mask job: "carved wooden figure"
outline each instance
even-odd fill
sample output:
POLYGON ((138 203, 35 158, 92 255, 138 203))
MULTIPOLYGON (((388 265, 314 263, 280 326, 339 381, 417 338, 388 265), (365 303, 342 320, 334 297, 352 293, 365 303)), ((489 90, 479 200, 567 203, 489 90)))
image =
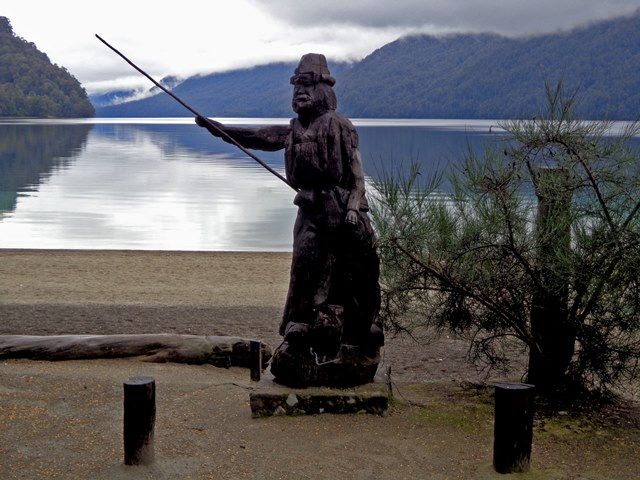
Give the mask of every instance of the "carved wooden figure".
MULTIPOLYGON (((368 214, 362 162, 358 148, 358 136, 353 123, 336 111, 337 102, 333 87, 335 80, 330 74, 324 55, 311 53, 303 56, 291 79, 293 90, 292 108, 297 115, 287 126, 270 126, 256 129, 226 126, 216 122, 211 122, 246 148, 273 151, 285 149, 286 179, 298 191, 293 202, 299 207, 294 229, 293 253, 289 290, 280 330, 285 339, 273 356, 271 370, 278 382, 292 386, 326 385, 333 386, 356 385, 372 381, 379 362, 379 351, 384 342, 382 327, 377 320, 380 305, 379 264, 374 234, 368 214)), ((221 134, 199 116, 195 122, 217 137, 221 134)))

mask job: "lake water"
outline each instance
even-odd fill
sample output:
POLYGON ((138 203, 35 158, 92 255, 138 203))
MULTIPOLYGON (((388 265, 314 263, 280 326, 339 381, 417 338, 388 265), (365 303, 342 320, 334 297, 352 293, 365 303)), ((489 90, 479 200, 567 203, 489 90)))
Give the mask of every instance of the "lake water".
MULTIPOLYGON (((94 119, 83 121, 64 121, 28 120, 0 121, 0 248, 213 250, 254 251, 290 251, 296 208, 292 203, 294 192, 234 147, 215 138, 186 118, 174 119, 94 119)), ((458 162, 467 149, 481 150, 486 144, 500 139, 493 121, 430 120, 356 120, 368 182, 375 179, 383 172, 417 160, 425 177, 436 169, 458 162)), ((255 125, 286 123, 288 119, 219 119, 225 123, 255 125)), ((275 169, 284 173, 282 152, 256 152, 275 169)))

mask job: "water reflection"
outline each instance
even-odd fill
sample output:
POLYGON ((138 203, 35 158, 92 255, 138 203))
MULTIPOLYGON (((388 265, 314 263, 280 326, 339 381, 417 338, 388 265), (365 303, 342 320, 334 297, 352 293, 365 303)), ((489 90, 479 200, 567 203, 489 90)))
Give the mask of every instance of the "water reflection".
POLYGON ((83 148, 92 125, 2 125, 0 129, 0 220, 15 210, 17 203, 18 196, 28 192, 36 191, 41 183, 50 177, 53 173, 69 166, 83 148))
MULTIPOLYGON (((486 145, 497 141, 501 138, 501 134, 488 134, 488 128, 481 131, 463 125, 459 128, 437 128, 422 126, 362 126, 358 127, 361 151, 368 177, 378 178, 382 171, 396 168, 402 164, 408 166, 414 161, 420 164, 424 173, 429 173, 438 168, 443 168, 460 161, 461 156, 470 148, 475 151, 480 151, 486 145)), ((253 161, 249 159, 235 147, 213 138, 201 129, 188 126, 147 124, 123 126, 120 139, 125 139, 125 134, 131 138, 138 132, 143 131, 149 133, 154 142, 169 155, 177 148, 185 148, 202 153, 223 155, 235 159, 240 163, 254 165, 253 161)), ((259 156, 272 166, 284 170, 283 156, 281 152, 258 152, 259 156)), ((105 126, 97 126, 102 130, 105 126)))
MULTIPOLYGON (((293 193, 288 187, 246 157, 234 147, 214 138, 191 123, 181 124, 167 122, 124 124, 111 122, 95 125, 87 137, 90 125, 15 125, 0 124, 0 138, 6 138, 6 156, 24 158, 13 162, 17 167, 3 167, 2 181, 15 187, 1 189, 13 192, 10 209, 16 211, 0 221, 0 248, 84 248, 287 251, 291 249, 291 234, 296 208, 292 205, 293 193), (54 154, 53 144, 67 138, 66 148, 54 154), (33 131, 52 132, 40 137, 33 137, 33 131), (32 159, 45 157, 50 160, 37 163, 32 159)), ((358 127, 367 174, 375 179, 383 171, 417 160, 425 177, 437 167, 443 168, 459 159, 467 148, 481 149, 489 137, 486 131, 449 128, 433 128, 422 126, 386 126, 358 127)), ((282 152, 260 152, 260 156, 278 171, 284 171, 282 152)), ((3 165, 12 163, 3 159, 3 165)))

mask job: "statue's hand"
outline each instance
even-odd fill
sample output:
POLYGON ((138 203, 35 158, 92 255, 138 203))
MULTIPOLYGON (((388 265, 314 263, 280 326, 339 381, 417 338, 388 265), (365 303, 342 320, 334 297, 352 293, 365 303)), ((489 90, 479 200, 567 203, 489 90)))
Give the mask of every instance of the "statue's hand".
POLYGON ((354 210, 348 210, 348 211, 345 218, 345 222, 348 224, 353 225, 357 225, 358 221, 358 215, 356 211, 354 210))
POLYGON ((216 136, 220 136, 220 133, 211 127, 211 123, 217 127, 222 131, 225 127, 220 123, 213 120, 207 119, 201 116, 197 116, 195 119, 195 123, 199 126, 208 129, 210 133, 216 136))
POLYGON ((384 346, 384 333, 381 327, 375 323, 370 326, 370 341, 376 346, 384 346))

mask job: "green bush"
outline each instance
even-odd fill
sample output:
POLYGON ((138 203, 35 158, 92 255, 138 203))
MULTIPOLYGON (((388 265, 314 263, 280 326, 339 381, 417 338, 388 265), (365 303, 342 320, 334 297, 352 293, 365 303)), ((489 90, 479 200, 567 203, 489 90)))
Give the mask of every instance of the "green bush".
POLYGON ((640 132, 640 123, 631 123, 617 136, 610 135, 612 123, 576 121, 572 116, 576 96, 563 96, 561 83, 554 89, 547 87, 548 111, 530 121, 509 121, 501 124, 506 133, 500 149, 489 148, 480 156, 469 153, 460 168, 448 173, 453 190, 443 195, 441 178, 423 179, 415 167, 409 177, 388 173, 377 183, 373 213, 380 238, 384 300, 382 313, 389 328, 413 331, 423 325, 469 338, 472 359, 486 362, 491 368, 508 365, 514 345, 529 351, 529 380, 544 390, 562 389, 575 381, 594 387, 624 386, 629 380, 638 378, 640 359, 640 156, 630 140, 640 132))

